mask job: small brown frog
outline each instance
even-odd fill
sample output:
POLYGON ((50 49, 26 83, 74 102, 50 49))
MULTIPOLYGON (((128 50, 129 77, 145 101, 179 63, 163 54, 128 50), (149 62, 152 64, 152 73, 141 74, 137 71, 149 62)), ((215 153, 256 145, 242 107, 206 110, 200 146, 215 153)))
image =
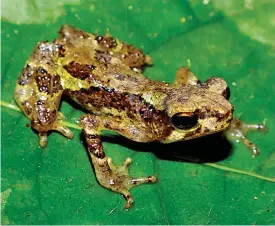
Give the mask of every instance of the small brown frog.
MULTIPOLYGON (((228 100, 229 90, 227 84, 223 79, 215 77, 209 79, 204 83, 199 81, 193 73, 183 67, 178 70, 174 84, 150 80, 141 74, 143 65, 152 63, 151 58, 135 47, 122 42, 108 35, 102 36, 84 32, 64 24, 59 33, 59 37, 52 42, 39 42, 26 64, 18 80, 14 95, 19 106, 31 121, 31 125, 39 134, 41 147, 45 147, 47 143, 47 133, 52 130, 58 131, 68 138, 73 138, 73 133, 59 122, 65 117, 58 111, 62 95, 66 95, 91 113, 82 116, 80 121, 98 182, 104 187, 116 192, 123 194, 127 201, 125 207, 130 208, 134 201, 129 191, 132 187, 145 183, 152 183, 156 182, 156 177, 152 176, 136 179, 128 175, 128 168, 132 160, 128 157, 124 164, 118 167, 113 165, 110 158, 105 155, 102 144, 100 134, 101 130, 112 130, 132 140, 139 142, 148 142, 157 141, 163 143, 168 143, 190 139, 203 136, 225 130, 229 127, 232 120, 233 108, 228 100)), ((241 124, 235 123, 235 134, 239 129, 241 124)), ((252 149, 256 147, 249 143, 252 149)))

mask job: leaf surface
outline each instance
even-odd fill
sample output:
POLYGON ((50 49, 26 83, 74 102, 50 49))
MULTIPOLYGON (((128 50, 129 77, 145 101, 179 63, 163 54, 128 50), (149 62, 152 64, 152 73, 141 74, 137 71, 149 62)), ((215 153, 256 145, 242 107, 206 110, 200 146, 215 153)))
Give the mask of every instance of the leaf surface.
MULTIPOLYGON (((231 91, 231 101, 235 108, 235 116, 242 116, 243 121, 255 123, 265 120, 270 132, 266 134, 251 133, 248 137, 255 142, 262 151, 260 156, 254 159, 244 145, 232 142, 232 146, 225 146, 223 140, 215 136, 172 145, 142 145, 122 140, 116 137, 104 142, 104 147, 108 155, 113 158, 115 164, 121 164, 127 156, 133 158, 131 172, 133 176, 158 175, 158 183, 154 185, 145 185, 131 190, 135 200, 135 206, 128 211, 123 210, 124 200, 119 194, 112 193, 98 185, 84 147, 81 142, 79 130, 74 130, 75 138, 69 141, 57 133, 50 134, 48 147, 43 150, 39 148, 37 135, 26 124, 30 122, 23 114, 3 106, 1 110, 2 122, 2 173, 1 177, 2 207, 1 211, 3 224, 275 224, 275 183, 259 178, 186 161, 191 158, 201 158, 208 162, 215 162, 221 165, 274 178, 275 166, 275 146, 274 142, 275 120, 275 93, 274 15, 275 5, 273 1, 205 0, 175 1, 163 0, 130 0, 80 1, 66 0, 60 1, 22 1, 22 8, 14 7, 14 1, 5 0, 2 5, 2 58, 1 76, 2 100, 15 105, 13 93, 17 78, 24 64, 38 41, 53 40, 62 24, 69 24, 89 32, 104 34, 107 28, 112 35, 141 48, 154 59, 154 66, 146 69, 145 76, 158 80, 173 81, 177 69, 181 66, 188 66, 203 81, 212 76, 222 76, 229 84, 231 91), (173 148, 183 161, 171 161, 173 148), (229 150, 230 154, 226 153, 225 149, 229 150)), ((61 108, 68 121, 73 122, 77 121, 81 113, 64 101, 61 108)))

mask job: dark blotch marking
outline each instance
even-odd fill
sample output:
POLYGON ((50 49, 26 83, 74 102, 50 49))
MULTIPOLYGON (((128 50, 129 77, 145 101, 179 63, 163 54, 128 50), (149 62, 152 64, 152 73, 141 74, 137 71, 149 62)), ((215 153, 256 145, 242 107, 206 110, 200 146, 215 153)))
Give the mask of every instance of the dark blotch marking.
POLYGON ((52 125, 56 119, 57 113, 56 109, 51 111, 49 108, 46 107, 44 102, 40 102, 39 106, 37 102, 37 110, 36 108, 37 115, 35 119, 34 117, 31 121, 31 123, 32 127, 39 131, 39 132, 48 131, 52 129, 52 125))
MULTIPOLYGON (((195 112, 195 113, 200 119, 204 119, 208 117, 213 117, 217 118, 217 122, 221 122, 224 119, 228 118, 230 114, 234 113, 233 112, 233 109, 229 111, 224 114, 223 114, 218 111, 211 111, 206 107, 202 107, 201 109, 197 109, 195 112)), ((227 120, 229 121, 233 120, 231 119, 227 120)))
POLYGON ((150 104, 145 101, 140 95, 132 94, 125 92, 120 92, 108 87, 92 87, 87 90, 82 88, 80 91, 68 91, 69 95, 77 99, 77 101, 84 105, 90 104, 94 107, 100 111, 103 107, 108 108, 112 108, 116 109, 120 112, 126 110, 128 118, 134 121, 139 121, 145 124, 145 128, 147 128, 150 132, 155 134, 155 137, 158 137, 159 139, 167 137, 171 132, 173 128, 170 124, 169 116, 163 111, 157 110, 150 104))
POLYGON ((58 56, 60 57, 64 57, 65 55, 65 50, 66 52, 64 45, 60 45, 56 47, 58 47, 58 56))
POLYGON ((96 156, 96 157, 101 159, 105 157, 105 153, 103 152, 103 148, 101 140, 99 135, 89 134, 86 133, 84 129, 83 131, 86 138, 87 146, 88 144, 88 150, 92 155, 96 156))
POLYGON ((116 39, 112 38, 113 37, 103 36, 97 36, 95 39, 99 44, 102 48, 106 49, 110 49, 116 47, 117 45, 116 39))
POLYGON ((56 110, 51 111, 49 108, 44 108, 46 109, 42 109, 38 111, 40 119, 42 120, 40 121, 47 122, 47 124, 51 124, 55 121, 56 117, 56 112, 57 114, 56 110))
POLYGON ((98 130, 96 129, 98 129, 100 125, 100 121, 95 117, 92 116, 94 115, 91 115, 87 116, 81 117, 80 122, 80 126, 85 129, 83 129, 83 133, 87 144, 89 153, 93 155, 98 158, 104 158, 105 156, 103 149, 102 143, 100 137, 100 135, 92 133, 93 134, 89 133, 90 129, 98 130))
POLYGON ((195 112, 195 114, 199 117, 197 118, 204 119, 208 117, 210 117, 211 113, 209 108, 205 107, 200 108, 202 109, 196 109, 195 112))
POLYGON ((62 90, 63 90, 63 88, 61 84, 60 77, 59 75, 55 75, 53 78, 52 95, 53 94, 57 93, 62 90))
POLYGON ((108 53, 110 52, 104 51, 106 52, 102 51, 96 51, 95 59, 99 62, 105 64, 110 64, 112 59, 112 56, 108 53))
POLYGON ((144 65, 145 61, 145 56, 142 51, 131 45, 125 45, 125 51, 123 51, 120 57, 121 59, 124 63, 125 64, 132 68, 140 68, 144 65))
POLYGON ((74 77, 83 80, 87 78, 94 78, 95 75, 92 72, 96 67, 92 65, 82 64, 77 63, 73 61, 66 65, 62 67, 66 70, 67 70, 68 73, 74 77))
POLYGON ((36 77, 35 78, 38 88, 40 92, 50 93, 51 84, 51 80, 52 76, 49 74, 48 73, 46 70, 41 67, 39 67, 37 71, 36 77))

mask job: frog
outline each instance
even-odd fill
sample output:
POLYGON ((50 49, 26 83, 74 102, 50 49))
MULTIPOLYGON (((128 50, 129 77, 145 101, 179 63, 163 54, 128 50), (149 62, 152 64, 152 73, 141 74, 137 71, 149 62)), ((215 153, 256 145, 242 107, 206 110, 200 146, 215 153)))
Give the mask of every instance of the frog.
MULTIPOLYGON (((79 123, 84 135, 87 150, 95 172, 96 178, 100 185, 112 191, 122 194, 126 200, 125 208, 129 209, 134 204, 134 199, 130 192, 132 188, 142 184, 154 184, 157 180, 155 175, 137 178, 132 177, 129 173, 129 167, 132 161, 130 157, 120 166, 114 165, 111 158, 107 156, 103 149, 101 131, 106 130, 111 130, 133 141, 146 143, 151 142, 170 143, 192 139, 223 131, 231 127, 231 133, 245 141, 255 155, 259 151, 255 145, 246 138, 242 128, 249 128, 238 120, 233 120, 233 107, 229 100, 229 87, 224 79, 217 77, 212 77, 202 82, 186 67, 181 67, 176 73, 175 79, 173 84, 162 81, 155 81, 150 79, 142 74, 145 67, 152 64, 152 59, 140 49, 111 36, 110 34, 98 35, 86 32, 68 25, 63 25, 59 32, 59 36, 51 42, 47 41, 39 42, 25 65, 17 81, 14 96, 18 105, 30 121, 32 129, 38 133, 39 139, 39 144, 42 148, 46 147, 48 134, 52 131, 61 132, 66 138, 73 139, 73 132, 62 123, 64 116, 59 109, 63 97, 68 98, 87 111, 80 119, 79 123)), ((252 129, 263 130, 265 126, 253 124, 252 129)))

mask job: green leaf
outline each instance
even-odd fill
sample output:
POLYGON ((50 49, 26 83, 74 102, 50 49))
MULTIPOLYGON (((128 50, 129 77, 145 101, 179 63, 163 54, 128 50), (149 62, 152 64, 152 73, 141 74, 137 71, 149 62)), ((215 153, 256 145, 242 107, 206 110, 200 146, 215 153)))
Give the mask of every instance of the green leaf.
MULTIPOLYGON (((2 173, 1 178, 2 224, 275 224, 275 188, 274 184, 275 156, 274 132, 275 128, 275 93, 274 15, 275 5, 273 0, 262 1, 244 0, 193 0, 187 1, 181 0, 133 0, 127 1, 121 0, 45 1, 22 1, 21 6, 12 1, 5 0, 2 4, 2 49, 1 74, 2 102, 1 114, 2 118, 2 173), (49 143, 46 149, 39 148, 37 135, 27 126, 29 120, 14 107, 13 91, 20 71, 38 41, 53 40, 62 24, 69 24, 89 32, 105 34, 107 28, 112 35, 141 48, 154 59, 154 66, 146 69, 145 75, 156 80, 173 81, 176 71, 181 65, 188 66, 202 81, 214 75, 222 77, 227 81, 231 89, 231 101, 235 107, 235 116, 241 116, 244 121, 253 123, 265 121, 270 133, 264 134, 251 133, 248 137, 255 142, 262 151, 259 157, 253 158, 244 145, 232 142, 232 152, 230 156, 226 151, 231 149, 217 136, 209 136, 202 139, 170 145, 142 145, 115 137, 104 142, 104 147, 108 155, 114 159, 114 163, 121 164, 127 156, 134 159, 130 170, 133 176, 142 176, 156 174, 158 178, 158 184, 141 186, 131 190, 135 200, 135 206, 128 211, 123 210, 124 200, 120 195, 102 188, 97 182, 84 147, 80 138, 80 131, 75 127, 73 140, 68 140, 56 133, 52 133, 49 138, 49 143), (215 163, 199 164, 183 161, 175 161, 183 158, 196 158, 215 163), (171 151, 177 149, 177 153, 171 151)), ((82 113, 63 101, 61 109, 68 121, 74 125, 82 113)))

